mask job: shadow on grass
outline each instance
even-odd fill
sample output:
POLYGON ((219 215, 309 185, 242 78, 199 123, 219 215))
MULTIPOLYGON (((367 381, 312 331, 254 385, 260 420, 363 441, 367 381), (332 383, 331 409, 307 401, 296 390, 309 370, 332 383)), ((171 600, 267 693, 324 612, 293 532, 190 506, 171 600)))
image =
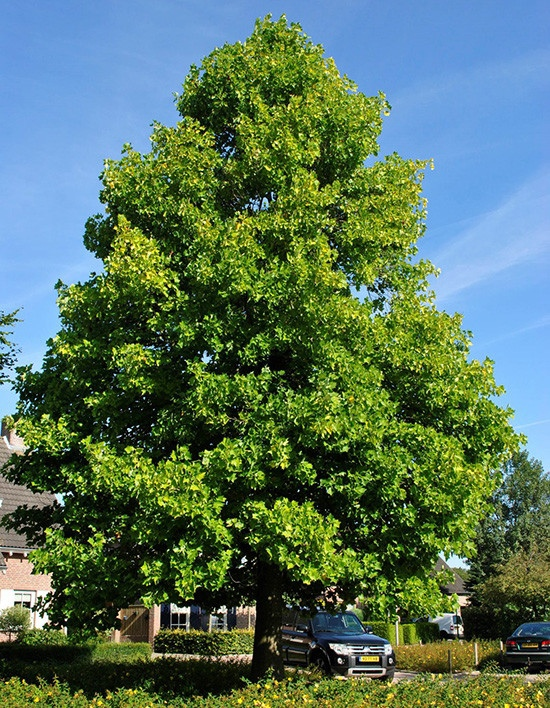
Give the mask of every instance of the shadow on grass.
POLYGON ((212 658, 182 660, 174 658, 158 658, 153 660, 141 657, 134 660, 117 660, 86 658, 81 656, 71 661, 61 661, 57 659, 29 661, 14 657, 8 658, 4 656, 0 661, 0 679, 7 680, 13 676, 34 684, 41 682, 51 683, 55 680, 67 685, 72 692, 81 691, 88 697, 115 691, 122 688, 146 690, 163 698, 220 695, 226 694, 237 688, 241 688, 250 677, 250 664, 241 660, 223 660, 212 658))

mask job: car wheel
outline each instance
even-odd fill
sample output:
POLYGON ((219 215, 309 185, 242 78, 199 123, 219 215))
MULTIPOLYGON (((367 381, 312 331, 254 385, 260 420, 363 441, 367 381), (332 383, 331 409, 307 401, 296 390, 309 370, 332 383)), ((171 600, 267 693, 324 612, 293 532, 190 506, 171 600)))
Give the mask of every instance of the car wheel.
POLYGON ((310 664, 314 671, 327 676, 332 674, 331 668, 329 662, 323 654, 317 653, 312 659, 310 664))

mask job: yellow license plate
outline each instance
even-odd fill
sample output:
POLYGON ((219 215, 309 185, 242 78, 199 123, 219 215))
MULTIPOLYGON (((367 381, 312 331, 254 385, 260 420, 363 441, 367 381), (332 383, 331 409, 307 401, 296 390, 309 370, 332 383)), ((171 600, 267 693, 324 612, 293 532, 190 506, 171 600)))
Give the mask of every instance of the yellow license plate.
POLYGON ((538 643, 524 643, 520 646, 522 646, 522 649, 537 649, 538 647, 538 643))
POLYGON ((377 656, 360 656, 359 658, 359 662, 362 663, 379 663, 379 657, 377 656))

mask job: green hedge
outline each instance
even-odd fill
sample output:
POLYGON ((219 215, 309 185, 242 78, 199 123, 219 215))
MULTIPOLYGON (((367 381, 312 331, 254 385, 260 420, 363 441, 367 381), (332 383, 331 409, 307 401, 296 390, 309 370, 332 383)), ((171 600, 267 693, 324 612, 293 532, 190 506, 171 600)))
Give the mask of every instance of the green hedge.
POLYGON ((100 642, 93 640, 82 643, 74 643, 62 633, 52 631, 34 630, 27 633, 17 642, 5 643, 0 642, 0 660, 4 660, 10 664, 17 662, 54 664, 52 663, 68 664, 86 661, 100 662, 107 661, 114 663, 124 663, 149 659, 151 655, 151 646, 147 643, 124 643, 100 642))
MULTIPOLYGON (((386 639, 395 644, 395 625, 392 623, 380 621, 376 621, 372 622, 368 621, 365 624, 371 627, 373 633, 378 636, 386 639)), ((400 630, 400 640, 402 633, 400 630)))
POLYGON ((467 606, 462 609, 462 615, 464 623, 465 633, 466 639, 506 639, 524 619, 515 615, 515 613, 507 612, 505 607, 498 612, 475 606, 467 606))
POLYGON ((20 661, 33 663, 40 662, 60 662, 64 663, 77 661, 90 658, 92 653, 92 647, 87 645, 73 645, 69 644, 49 645, 27 645, 14 642, 10 643, 0 643, 0 659, 10 662, 20 661))
POLYGON ((28 646, 64 646, 71 643, 66 633, 58 630, 31 629, 21 634, 21 635, 18 639, 18 643, 28 646))
POLYGON ((162 629, 158 632, 154 640, 154 651, 158 653, 168 653, 213 656, 244 654, 251 654, 253 650, 253 632, 249 630, 239 630, 206 632, 198 630, 187 631, 162 629))
POLYGON ((398 624, 398 633, 399 641, 396 642, 395 623, 376 621, 378 622, 366 622, 372 629, 375 634, 383 638, 387 639, 393 644, 405 645, 431 642, 439 640, 439 628, 435 623, 420 622, 409 624, 398 624))
POLYGON ((438 624, 427 622, 417 622, 416 623, 402 625, 408 631, 404 633, 405 641, 402 643, 407 644, 426 643, 439 641, 440 637, 440 630, 438 624))

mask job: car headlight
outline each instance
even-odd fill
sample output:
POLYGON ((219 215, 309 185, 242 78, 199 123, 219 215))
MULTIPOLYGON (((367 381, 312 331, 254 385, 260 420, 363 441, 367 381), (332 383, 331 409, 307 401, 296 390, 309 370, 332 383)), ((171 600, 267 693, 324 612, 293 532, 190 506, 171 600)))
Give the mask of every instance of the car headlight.
POLYGON ((389 655, 392 654, 393 651, 392 646, 391 644, 385 644, 384 647, 384 653, 385 655, 389 655))
POLYGON ((351 648, 349 645, 337 643, 329 643, 328 645, 330 649, 336 653, 336 654, 348 656, 351 654, 351 648))

